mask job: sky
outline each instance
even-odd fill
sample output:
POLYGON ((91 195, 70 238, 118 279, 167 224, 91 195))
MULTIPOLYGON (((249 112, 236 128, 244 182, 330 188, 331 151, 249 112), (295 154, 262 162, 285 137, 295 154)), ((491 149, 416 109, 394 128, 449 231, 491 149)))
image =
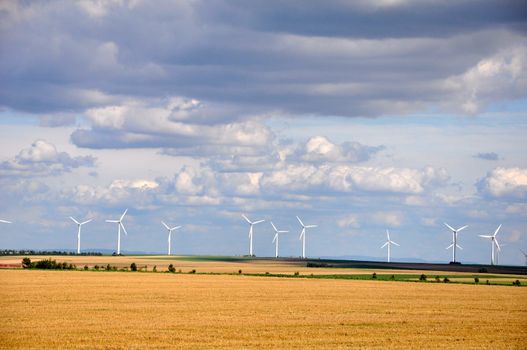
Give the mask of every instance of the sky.
POLYGON ((248 253, 248 225, 240 215, 267 222, 255 226, 254 251, 257 256, 274 256, 272 220, 279 230, 290 230, 280 238, 280 256, 301 255, 299 215, 305 224, 319 225, 307 232, 307 255, 313 257, 362 257, 385 259, 386 228, 400 247, 392 247, 392 259, 450 262, 452 252, 445 249, 453 239, 444 222, 456 227, 470 225, 459 234, 458 258, 463 262, 490 263, 490 242, 477 235, 492 234, 501 223, 499 263, 524 265, 527 240, 527 5, 521 0, 485 1, 400 0, 316 1, 232 1, 53 0, 0 2, 0 218, 14 223, 0 225, 0 249, 75 249, 76 226, 68 217, 95 220, 83 227, 82 249, 116 249, 117 228, 104 220, 118 218, 126 208, 130 209, 124 221, 129 235, 122 237, 122 250, 164 253, 167 248, 167 233, 160 221, 183 226, 172 239, 173 254, 243 255, 248 253))

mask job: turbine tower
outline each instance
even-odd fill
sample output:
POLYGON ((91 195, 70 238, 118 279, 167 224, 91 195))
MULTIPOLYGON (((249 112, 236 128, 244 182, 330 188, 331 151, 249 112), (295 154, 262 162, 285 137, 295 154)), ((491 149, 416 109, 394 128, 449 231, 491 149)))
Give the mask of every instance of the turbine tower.
POLYGON ((491 241, 491 265, 496 265, 497 263, 497 258, 496 256, 498 251, 502 250, 501 249, 498 242, 496 237, 502 225, 500 224, 496 230, 495 231, 493 235, 478 235, 483 238, 490 239, 491 241), (495 250, 495 245, 497 249, 497 251, 496 252, 495 250))
POLYGON ((1 220, 0 218, 0 223, 2 223, 11 224, 12 222, 5 220, 1 220))
POLYGON ((272 242, 275 243, 276 243, 275 252, 275 257, 278 258, 279 242, 279 234, 282 233, 286 233, 290 231, 284 230, 278 230, 275 226, 271 220, 271 224, 275 232, 275 235, 272 242))
POLYGON ((171 255, 171 237, 172 231, 180 229, 183 226, 177 226, 170 228, 165 222, 161 221, 161 222, 165 227, 168 231, 168 255, 171 255))
POLYGON ((520 250, 524 256, 525 258, 525 264, 527 267, 527 253, 522 250, 521 248, 520 250))
POLYGON ((306 233, 306 229, 310 228, 314 228, 318 226, 316 225, 304 225, 300 218, 297 216, 296 215, 297 220, 298 220, 302 227, 302 229, 301 233, 299 237, 299 240, 302 239, 302 258, 304 259, 306 258, 305 251, 306 233))
POLYGON ((386 246, 388 246, 387 255, 387 260, 388 264, 390 262, 391 254, 391 245, 393 244, 397 246, 401 246, 400 245, 390 239, 389 231, 387 230, 386 229, 387 241, 381 247, 381 249, 385 247, 386 246))
POLYGON ((450 245, 446 248, 447 250, 451 248, 452 248, 453 252, 453 258, 452 262, 456 264, 456 248, 458 248, 462 250, 463 248, 457 244, 457 234, 462 230, 468 227, 468 225, 466 225, 457 229, 452 228, 451 226, 446 223, 444 223, 452 232, 452 244, 450 245))
POLYGON ((242 217, 250 224, 249 234, 250 244, 249 255, 252 256, 253 256, 253 226, 259 223, 261 223, 265 221, 266 220, 260 220, 252 222, 243 214, 242 213, 242 217))
POLYGON ((78 226, 77 239, 77 254, 80 254, 80 245, 81 229, 82 225, 88 223, 94 219, 90 219, 88 220, 83 222, 79 222, 74 218, 70 216, 70 219, 78 226))
POLYGON ((128 209, 127 208, 118 220, 106 220, 106 222, 113 223, 117 223, 118 225, 118 232, 117 251, 117 255, 118 255, 122 254, 120 253, 121 231, 121 227, 124 232, 126 236, 127 234, 127 232, 122 222, 126 214, 128 209))

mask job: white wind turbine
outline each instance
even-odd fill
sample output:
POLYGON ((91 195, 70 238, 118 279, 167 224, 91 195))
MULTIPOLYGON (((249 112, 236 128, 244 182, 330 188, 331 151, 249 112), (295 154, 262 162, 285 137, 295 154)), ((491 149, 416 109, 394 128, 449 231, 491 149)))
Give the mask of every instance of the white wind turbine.
POLYGON ((168 255, 171 255, 171 237, 172 231, 180 229, 183 226, 177 226, 170 228, 165 222, 161 221, 161 222, 165 227, 168 231, 168 255))
POLYGON ((457 244, 457 234, 462 230, 468 227, 468 225, 466 225, 457 229, 452 228, 451 226, 446 223, 444 223, 452 232, 453 236, 452 240, 452 244, 450 245, 446 248, 447 250, 451 248, 452 248, 453 252, 453 263, 456 263, 456 248, 458 248, 462 250, 463 248, 457 244))
POLYGON ((82 225, 88 223, 94 219, 89 219, 89 220, 82 222, 78 222, 77 220, 70 216, 70 219, 77 224, 78 228, 77 237, 77 254, 80 254, 80 245, 81 229, 82 225))
POLYGON ((122 228, 126 236, 127 234, 127 232, 123 224, 122 225, 122 220, 123 220, 126 214, 128 209, 127 208, 118 220, 106 220, 106 222, 113 223, 117 223, 118 225, 118 232, 117 251, 117 255, 120 255, 120 250, 121 232, 121 228, 122 228))
POLYGON ((522 250, 521 248, 520 250, 524 256, 525 258, 525 264, 527 267, 527 253, 522 250))
POLYGON ((249 255, 252 256, 253 256, 253 226, 259 223, 261 223, 265 221, 266 220, 260 220, 252 222, 243 214, 242 213, 242 217, 250 224, 249 234, 250 244, 249 255))
POLYGON ((483 238, 490 239, 491 241, 491 265, 496 265, 497 263, 496 258, 497 250, 495 253, 495 245, 498 251, 502 250, 501 249, 498 242, 496 237, 502 225, 500 224, 496 230, 495 231, 493 235, 478 235, 483 238))
POLYGON ((297 216, 296 215, 297 220, 298 220, 302 227, 302 229, 301 233, 299 237, 299 240, 302 239, 302 258, 305 259, 305 251, 306 233, 306 229, 309 228, 314 228, 318 226, 316 225, 304 225, 300 218, 297 216))
POLYGON ((387 255, 387 262, 390 262, 391 254, 391 245, 393 244, 397 246, 401 246, 400 245, 390 239, 389 231, 387 230, 386 229, 387 241, 381 247, 381 249, 385 247, 386 246, 388 246, 387 255))
POLYGON ((11 224, 12 222, 5 220, 1 220, 0 218, 0 223, 2 223, 11 224))
POLYGON ((284 230, 278 230, 275 226, 271 220, 271 224, 275 232, 275 235, 272 242, 275 243, 276 243, 275 252, 275 257, 278 258, 279 242, 279 234, 282 233, 286 233, 290 231, 284 230))

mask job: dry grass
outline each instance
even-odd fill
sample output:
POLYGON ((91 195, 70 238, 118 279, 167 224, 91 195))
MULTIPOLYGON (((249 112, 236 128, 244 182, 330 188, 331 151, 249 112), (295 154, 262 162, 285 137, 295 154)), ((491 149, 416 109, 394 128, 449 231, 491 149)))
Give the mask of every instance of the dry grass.
POLYGON ((0 348, 11 349, 252 349, 260 348, 303 349, 385 348, 404 349, 410 348, 516 349, 527 348, 527 288, 369 281, 294 279, 235 276, 189 275, 101 272, 0 270, 0 304, 3 322, 0 332, 0 348))

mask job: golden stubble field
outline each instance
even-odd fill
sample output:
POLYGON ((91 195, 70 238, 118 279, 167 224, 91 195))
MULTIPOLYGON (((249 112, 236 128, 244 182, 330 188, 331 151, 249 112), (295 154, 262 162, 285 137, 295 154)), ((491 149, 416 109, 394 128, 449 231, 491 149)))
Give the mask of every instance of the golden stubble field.
POLYGON ((527 349, 527 289, 506 286, 464 285, 369 281, 296 279, 221 275, 201 275, 153 273, 14 270, 0 270, 2 325, 0 329, 0 347, 4 349, 279 349, 347 349, 351 348, 404 349, 412 348, 477 349, 527 349))

